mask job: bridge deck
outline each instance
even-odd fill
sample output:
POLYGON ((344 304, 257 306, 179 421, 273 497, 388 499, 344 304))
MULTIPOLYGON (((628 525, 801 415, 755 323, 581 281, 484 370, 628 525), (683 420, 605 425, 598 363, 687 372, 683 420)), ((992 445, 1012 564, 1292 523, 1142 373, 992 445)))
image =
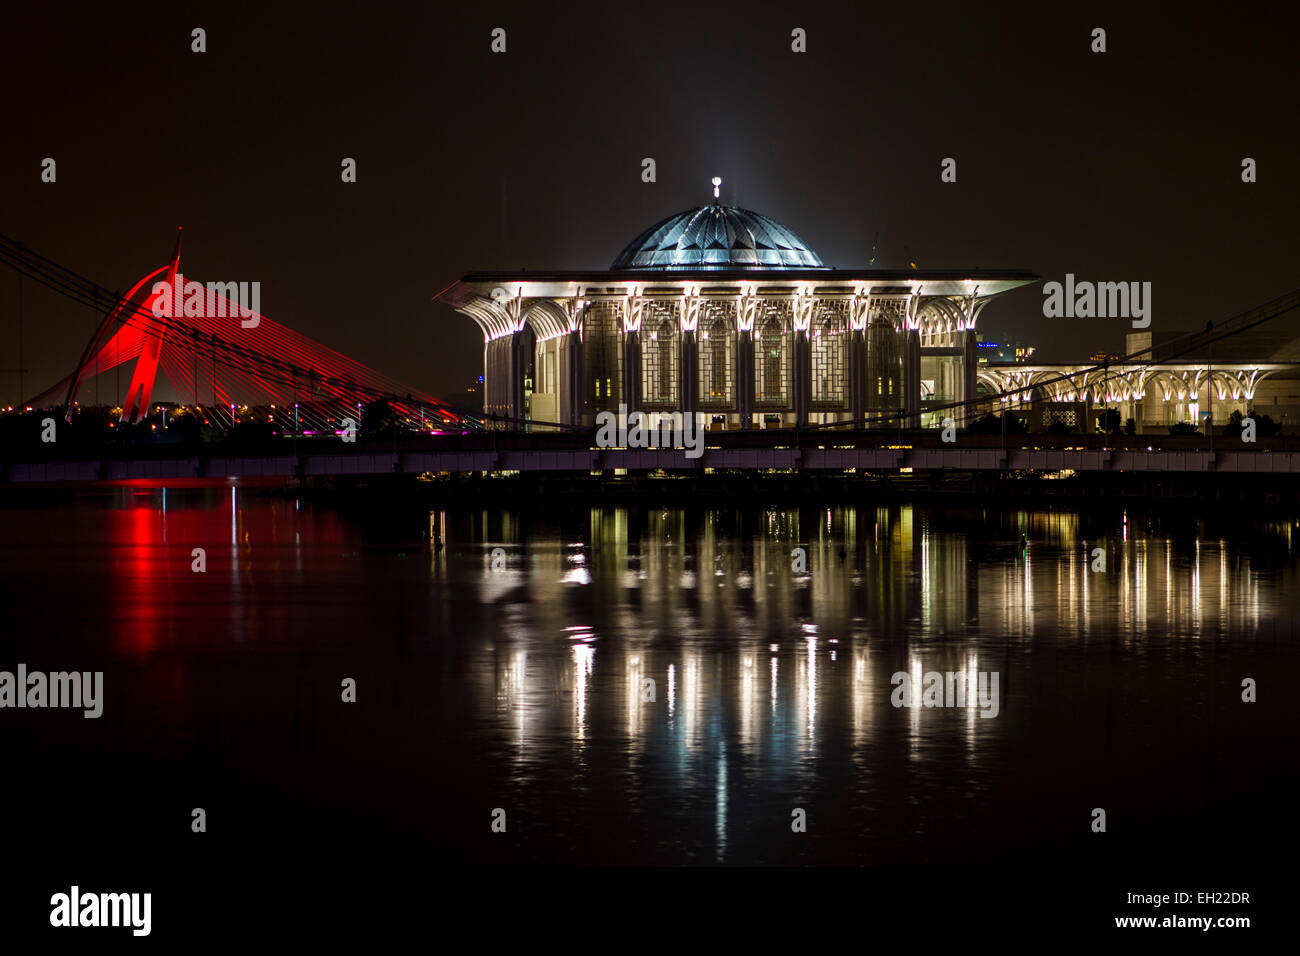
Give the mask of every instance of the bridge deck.
POLYGON ((943 470, 957 472, 1111 472, 1300 474, 1300 450, 1248 449, 1236 442, 1231 447, 1214 449, 1046 448, 959 447, 955 448, 824 447, 706 448, 700 458, 688 458, 682 449, 515 448, 435 451, 316 451, 295 455, 193 457, 15 462, 0 467, 0 483, 125 481, 166 479, 287 478, 436 473, 589 473, 614 471, 698 474, 715 471, 765 472, 774 470, 830 474, 848 472, 899 473, 943 470))

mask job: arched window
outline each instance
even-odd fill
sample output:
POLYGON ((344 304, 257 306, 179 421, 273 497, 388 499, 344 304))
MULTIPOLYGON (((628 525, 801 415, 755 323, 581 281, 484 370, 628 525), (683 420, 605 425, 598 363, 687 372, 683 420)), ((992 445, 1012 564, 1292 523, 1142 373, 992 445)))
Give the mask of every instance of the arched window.
POLYGON ((593 410, 616 410, 621 398, 621 311, 617 306, 606 303, 599 303, 588 307, 583 313, 582 333, 584 360, 586 371, 586 406, 593 410))
POLYGON ((811 332, 811 402, 814 407, 825 410, 847 408, 848 396, 847 353, 847 325, 842 314, 828 310, 813 322, 811 332))
POLYGON ((660 313, 649 317, 648 321, 643 321, 641 336, 642 393, 641 402, 647 406, 675 406, 678 400, 678 361, 679 334, 675 314, 660 313))
POLYGON ((790 338, 779 315, 770 312, 758 323, 754 336, 755 386, 754 402, 761 407, 784 407, 789 405, 791 355, 790 350, 790 338))
POLYGON ((735 320, 733 315, 723 310, 716 310, 702 318, 699 324, 698 355, 699 372, 698 381, 698 401, 701 408, 720 410, 734 408, 734 377, 733 372, 735 333, 735 320))
POLYGON ((896 419, 888 416, 896 416, 903 404, 902 385, 902 353, 899 336, 891 323, 887 321, 872 321, 867 328, 867 382, 866 411, 883 415, 879 423, 896 428, 896 419))

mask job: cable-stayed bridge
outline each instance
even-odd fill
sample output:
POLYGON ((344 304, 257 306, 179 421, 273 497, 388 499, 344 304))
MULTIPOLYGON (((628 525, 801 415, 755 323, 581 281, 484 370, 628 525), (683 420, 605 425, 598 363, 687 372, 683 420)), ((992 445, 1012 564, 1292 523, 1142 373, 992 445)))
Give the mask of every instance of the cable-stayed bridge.
POLYGON ((114 390, 122 424, 134 424, 148 416, 160 372, 183 403, 191 401, 205 422, 225 427, 251 420, 267 421, 293 434, 332 433, 347 417, 359 422, 364 406, 385 399, 405 426, 420 431, 460 431, 480 428, 479 418, 367 366, 256 312, 247 299, 248 284, 192 282, 180 270, 180 233, 170 262, 142 276, 126 293, 113 292, 5 236, 0 236, 0 261, 30 280, 103 315, 68 376, 22 403, 35 409, 60 407, 69 422, 89 382, 116 370, 114 390), (126 390, 119 392, 122 369, 131 371, 126 390))

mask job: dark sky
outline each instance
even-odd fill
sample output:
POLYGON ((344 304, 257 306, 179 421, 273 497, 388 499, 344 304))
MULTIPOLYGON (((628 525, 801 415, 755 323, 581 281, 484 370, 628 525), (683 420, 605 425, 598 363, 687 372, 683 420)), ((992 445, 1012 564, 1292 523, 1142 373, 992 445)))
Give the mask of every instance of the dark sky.
MULTIPOLYGON (((443 287, 471 269, 604 269, 626 242, 652 221, 711 199, 709 177, 722 175, 725 200, 769 215, 798 232, 829 266, 865 268, 878 231, 878 267, 904 267, 904 247, 921 268, 1027 268, 1046 278, 1152 281, 1154 329, 1196 328, 1297 286, 1298 92, 1294 5, 1090 4, 1066 11, 1053 4, 527 4, 492 4, 300 4, 27 4, 7 8, 0 48, 8 92, 0 164, 0 232, 108 287, 123 288, 167 260, 177 224, 185 225, 184 272, 197 280, 260 280, 264 314, 414 385, 450 397, 481 371, 481 336, 472 321, 429 301, 443 287), (958 183, 940 183, 940 159, 957 158, 958 183), (342 157, 358 160, 358 183, 340 183, 342 157), (190 30, 207 29, 208 53, 190 53, 190 30), (1108 53, 1089 52, 1091 29, 1107 29, 1108 53), (43 157, 57 159, 58 183, 39 182, 43 157), (1258 184, 1240 182, 1244 156, 1258 160, 1258 184), (490 53, 490 31, 507 29, 508 53, 490 53), (808 53, 790 52, 792 28, 807 30, 808 53), (658 182, 641 182, 641 159, 656 159, 658 182)), ((1099 348, 1121 348, 1125 320, 1044 320, 1041 292, 1029 288, 985 310, 981 330, 1034 343, 1045 360, 1074 361, 1099 348)), ((69 372, 97 320, 89 312, 25 283, 29 394, 69 372)), ((16 366, 16 273, 0 269, 0 368, 16 366)), ((0 375, 0 398, 16 399, 15 375, 0 375)))

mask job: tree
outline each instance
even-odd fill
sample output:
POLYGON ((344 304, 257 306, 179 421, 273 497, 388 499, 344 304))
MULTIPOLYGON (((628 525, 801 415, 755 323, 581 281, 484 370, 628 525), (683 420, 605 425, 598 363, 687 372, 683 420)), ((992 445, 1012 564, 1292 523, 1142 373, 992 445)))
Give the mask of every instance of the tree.
POLYGON ((1228 437, 1240 437, 1246 421, 1250 418, 1254 420, 1256 429, 1255 433, 1257 437, 1269 437, 1278 435, 1283 427, 1269 416, 1257 412, 1253 412, 1244 417, 1240 410, 1234 410, 1223 429, 1222 434, 1228 437))
POLYGON ((397 423, 397 415, 388 398, 382 397, 365 405, 360 426, 360 431, 364 437, 376 437, 390 434, 397 423))
POLYGON ((1243 416, 1241 410, 1234 410, 1231 414, 1228 421, 1223 427, 1221 434, 1227 437, 1239 437, 1243 429, 1243 416))

